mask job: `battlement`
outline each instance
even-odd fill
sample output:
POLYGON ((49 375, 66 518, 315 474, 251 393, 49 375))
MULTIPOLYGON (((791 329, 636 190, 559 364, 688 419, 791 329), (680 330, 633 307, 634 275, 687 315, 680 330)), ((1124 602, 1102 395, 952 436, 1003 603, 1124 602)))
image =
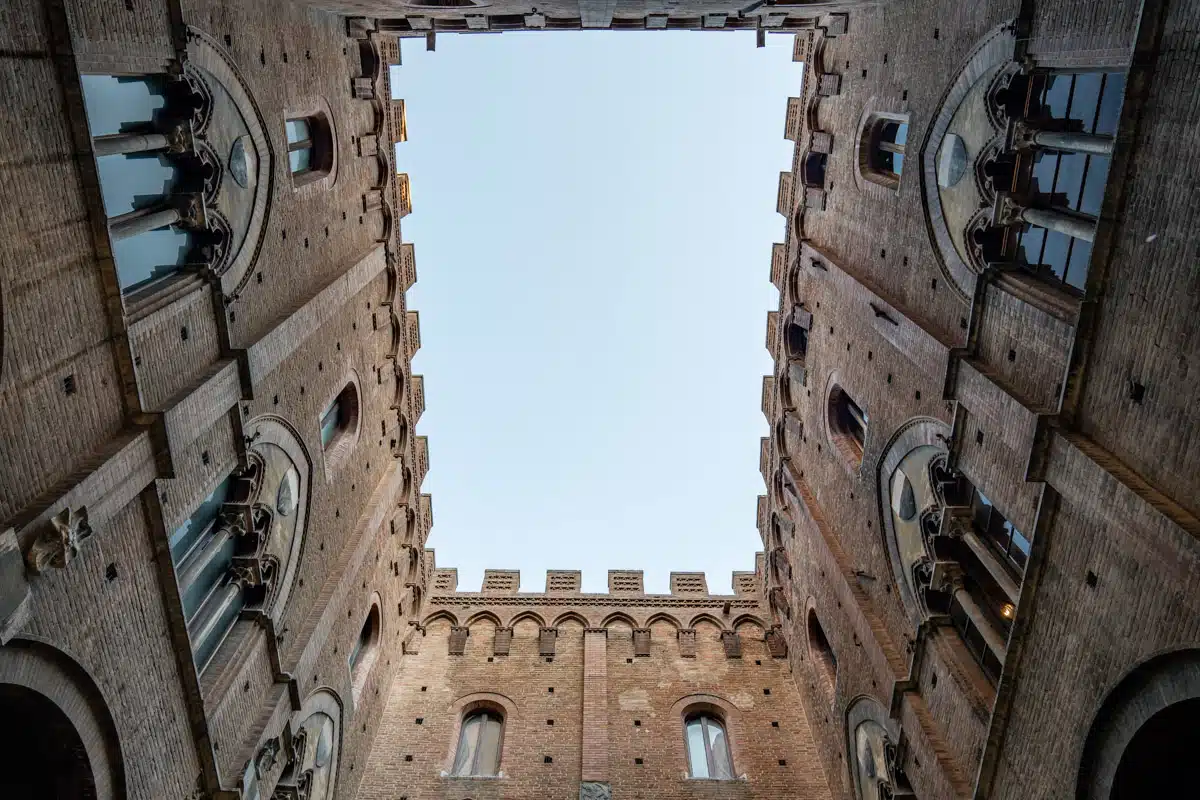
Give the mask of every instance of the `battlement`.
POLYGON ((520 592, 520 570, 486 569, 481 587, 477 591, 459 590, 457 568, 435 568, 432 573, 431 592, 441 594, 466 594, 498 597, 503 596, 517 596, 533 598, 543 595, 553 597, 583 596, 593 598, 611 596, 616 604, 624 599, 637 597, 660 598, 758 597, 759 591, 759 578, 765 563, 762 553, 757 553, 755 571, 734 571, 731 575, 732 594, 710 593, 705 572, 671 571, 670 576, 670 592, 666 594, 645 593, 643 570, 609 570, 607 574, 608 593, 582 593, 582 572, 578 570, 547 570, 543 592, 520 592))

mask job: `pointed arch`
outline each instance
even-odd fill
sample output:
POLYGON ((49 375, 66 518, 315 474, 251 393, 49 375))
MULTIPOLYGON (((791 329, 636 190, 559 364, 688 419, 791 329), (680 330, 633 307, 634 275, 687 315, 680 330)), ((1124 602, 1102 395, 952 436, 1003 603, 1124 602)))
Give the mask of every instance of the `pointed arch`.
POLYGON ((569 621, 573 621, 577 622, 585 628, 591 627, 589 621, 577 612, 569 611, 558 616, 553 623, 553 627, 558 628, 564 622, 569 621))
POLYGON ((539 614, 530 610, 526 610, 518 613, 510 620, 508 627, 515 628, 518 623, 525 620, 530 620, 537 624, 539 628, 547 627, 544 618, 539 614))
POLYGON ((747 613, 738 616, 733 621, 730 626, 733 630, 737 630, 741 626, 745 624, 753 624, 763 629, 764 633, 770 627, 758 615, 747 613))
POLYGON ((606 628, 610 627, 613 623, 618 621, 626 623, 632 628, 636 628, 640 627, 634 619, 629 615, 620 611, 611 613, 605 617, 601 623, 601 627, 606 628))
POLYGON ((679 620, 672 615, 664 612, 658 612, 648 618, 644 627, 652 627, 655 623, 660 622, 666 623, 674 627, 677 632, 683 627, 679 620))
POLYGON ((441 609, 430 614, 421 621, 420 628, 427 628, 433 622, 444 619, 449 622, 452 626, 459 626, 458 618, 451 612, 447 610, 441 609))
POLYGON ((709 613, 701 613, 694 616, 690 621, 688 627, 694 629, 699 622, 707 622, 715 626, 720 630, 724 631, 729 629, 724 622, 709 613))
POLYGON ((502 627, 500 618, 493 612, 486 610, 482 610, 470 616, 465 622, 465 626, 469 628, 482 621, 491 621, 497 628, 502 627))

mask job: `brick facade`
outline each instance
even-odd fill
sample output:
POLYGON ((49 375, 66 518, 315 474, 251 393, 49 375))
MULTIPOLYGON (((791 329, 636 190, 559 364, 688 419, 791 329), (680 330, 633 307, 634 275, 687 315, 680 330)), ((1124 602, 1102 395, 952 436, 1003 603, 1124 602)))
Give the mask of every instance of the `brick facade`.
POLYGON ((831 6, 584 2, 473 7, 351 2, 17 0, 2 15, 0 61, 6 74, 0 183, 12 203, 0 226, 0 705, 29 724, 23 754, 67 796, 157 798, 862 798, 867 778, 922 798, 1109 797, 1122 752, 1143 752, 1150 716, 1200 697, 1200 537, 1194 208, 1197 10, 1184 2, 957 3, 933 0, 831 6), (579 571, 549 572, 544 594, 522 593, 516 571, 489 570, 480 592, 458 591, 457 573, 433 562, 427 438, 416 435, 425 385, 409 364, 420 346, 419 316, 405 301, 417 275, 414 245, 400 242, 400 220, 413 209, 409 176, 395 172, 393 145, 406 140, 403 102, 391 100, 400 35, 579 28, 787 31, 808 77, 787 102, 784 135, 797 146, 776 198, 788 232, 771 250, 769 278, 781 293, 765 337, 777 365, 761 389, 770 435, 759 443, 766 492, 755 511, 765 550, 722 596, 698 573, 672 573, 670 595, 646 595, 641 570, 612 571, 607 595, 581 594, 579 571), (1048 132, 1010 93, 1050 71, 1121 75, 1112 132, 1084 143, 1109 159, 1094 209, 1053 218, 1091 245, 1073 288, 994 250, 998 227, 1041 207, 1016 166, 1048 132), (947 495, 966 484, 987 498, 987 507, 1030 542, 1017 572, 1002 564, 989 577, 1006 596, 999 638, 964 581, 968 560, 994 564, 972 515, 947 495), (193 233, 186 265, 132 289, 124 273, 125 237, 157 213, 193 233), (184 178, 146 207, 108 209, 113 146, 151 146, 184 178), (505 716, 500 778, 450 778, 460 722, 470 708, 490 708, 505 716), (150 124, 101 130, 107 108, 86 103, 95 76, 121 76, 162 88, 164 112, 150 124), (682 725, 692 709, 707 709, 728 727, 734 780, 689 780, 682 725), (914 560, 896 476, 911 453, 936 453, 936 512, 915 525, 933 556, 914 560), (226 478, 247 495, 225 498, 193 552, 182 558, 175 545, 226 478), (197 603, 189 563, 217 563, 227 540, 235 550, 219 584, 197 603), (881 124, 905 124, 902 171, 880 169, 881 124), (310 120, 311 169, 294 173, 287 120, 310 120), (211 657, 193 653, 213 629, 211 657))

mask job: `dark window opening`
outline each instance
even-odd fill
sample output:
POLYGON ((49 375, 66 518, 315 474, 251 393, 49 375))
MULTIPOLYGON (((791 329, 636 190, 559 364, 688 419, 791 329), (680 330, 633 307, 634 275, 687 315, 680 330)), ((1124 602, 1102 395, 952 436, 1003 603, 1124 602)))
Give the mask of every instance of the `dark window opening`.
POLYGON ((824 682, 828 691, 832 692, 836 685, 837 667, 837 659, 813 608, 808 611, 807 628, 809 650, 814 662, 814 667, 824 682))

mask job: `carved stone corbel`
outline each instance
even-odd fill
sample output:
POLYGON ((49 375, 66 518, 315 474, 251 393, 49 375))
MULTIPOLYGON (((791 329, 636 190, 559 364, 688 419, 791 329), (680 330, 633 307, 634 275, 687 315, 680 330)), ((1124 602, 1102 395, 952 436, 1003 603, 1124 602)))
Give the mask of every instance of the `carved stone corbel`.
POLYGON ((25 560, 29 570, 35 574, 41 574, 51 566, 62 570, 76 557, 80 545, 94 534, 88 522, 88 513, 86 507, 81 507, 77 510, 65 508, 50 519, 50 524, 30 545, 25 554, 25 560))

